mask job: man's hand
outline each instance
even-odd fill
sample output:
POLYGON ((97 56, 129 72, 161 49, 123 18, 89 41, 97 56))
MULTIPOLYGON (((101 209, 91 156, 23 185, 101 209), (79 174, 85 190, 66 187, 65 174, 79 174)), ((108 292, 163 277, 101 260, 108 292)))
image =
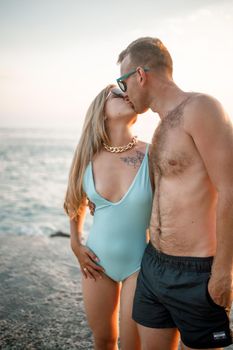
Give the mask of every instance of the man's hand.
POLYGON ((88 202, 87 205, 89 208, 89 210, 91 215, 94 216, 95 208, 95 204, 92 202, 91 202, 89 198, 87 198, 88 202))
POLYGON ((231 307, 232 302, 233 298, 233 282, 232 275, 226 274, 225 275, 224 271, 217 273, 218 272, 213 272, 209 281, 208 286, 208 291, 211 298, 216 304, 225 307, 226 309, 230 309, 231 307))

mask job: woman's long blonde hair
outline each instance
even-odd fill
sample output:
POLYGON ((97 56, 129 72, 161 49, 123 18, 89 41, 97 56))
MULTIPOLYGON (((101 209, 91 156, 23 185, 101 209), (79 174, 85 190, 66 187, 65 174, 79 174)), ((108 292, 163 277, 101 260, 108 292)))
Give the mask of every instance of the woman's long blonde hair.
POLYGON ((86 199, 87 197, 82 187, 83 178, 87 165, 100 150, 102 149, 102 142, 109 143, 108 135, 107 134, 104 119, 105 118, 104 113, 105 101, 110 91, 115 85, 109 85, 101 91, 95 98, 89 107, 86 115, 82 131, 82 133, 73 158, 69 174, 68 185, 65 198, 64 205, 65 212, 69 215, 70 219, 77 220, 81 209, 86 203, 86 199))

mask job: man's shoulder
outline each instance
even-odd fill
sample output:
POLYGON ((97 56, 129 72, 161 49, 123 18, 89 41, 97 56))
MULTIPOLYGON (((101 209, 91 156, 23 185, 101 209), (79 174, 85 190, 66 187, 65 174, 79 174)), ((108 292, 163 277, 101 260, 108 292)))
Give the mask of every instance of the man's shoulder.
POLYGON ((223 107, 219 100, 212 96, 204 93, 193 93, 190 99, 188 104, 186 106, 184 114, 184 127, 189 129, 197 126, 199 127, 204 124, 216 124, 224 122, 231 122, 223 107))
POLYGON ((214 97, 208 94, 204 93, 197 92, 193 92, 189 94, 190 98, 188 100, 187 108, 191 113, 192 111, 195 112, 204 110, 208 109, 207 110, 215 108, 219 108, 221 105, 221 103, 214 97))

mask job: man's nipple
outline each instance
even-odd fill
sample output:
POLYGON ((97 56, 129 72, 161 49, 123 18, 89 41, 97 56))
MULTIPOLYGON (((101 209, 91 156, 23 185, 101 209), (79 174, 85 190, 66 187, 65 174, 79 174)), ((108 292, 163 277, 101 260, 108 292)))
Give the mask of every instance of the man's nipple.
POLYGON ((174 166, 178 165, 177 164, 177 161, 171 159, 171 160, 168 161, 169 165, 174 166))

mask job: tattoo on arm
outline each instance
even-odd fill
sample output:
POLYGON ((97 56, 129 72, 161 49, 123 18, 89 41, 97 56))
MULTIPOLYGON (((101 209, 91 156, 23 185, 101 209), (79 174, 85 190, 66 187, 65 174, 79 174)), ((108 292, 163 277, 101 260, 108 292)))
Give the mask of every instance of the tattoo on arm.
POLYGON ((135 156, 121 157, 120 159, 128 165, 133 166, 135 168, 140 166, 143 160, 145 155, 144 154, 143 152, 137 151, 136 150, 136 154, 135 156))

